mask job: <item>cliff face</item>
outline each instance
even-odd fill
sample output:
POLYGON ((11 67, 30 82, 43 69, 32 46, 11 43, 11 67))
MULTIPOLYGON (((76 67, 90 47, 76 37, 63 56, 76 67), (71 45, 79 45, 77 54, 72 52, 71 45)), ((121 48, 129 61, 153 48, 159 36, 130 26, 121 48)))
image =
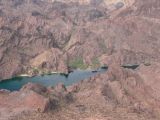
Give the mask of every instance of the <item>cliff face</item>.
POLYGON ((33 74, 54 71, 67 72, 67 66, 78 67, 73 64, 80 60, 84 67, 95 67, 106 64, 110 64, 115 61, 121 64, 134 64, 149 63, 153 61, 159 61, 159 48, 160 44, 159 39, 159 30, 160 26, 159 17, 159 0, 149 1, 143 1, 125 0, 119 1, 115 0, 109 1, 105 0, 77 1, 52 1, 30 0, 1 0, 0 3, 0 73, 0 79, 5 79, 23 73, 33 74), (46 60, 49 56, 50 60, 46 60), (43 57, 44 59, 38 60, 43 57))
POLYGON ((59 0, 54 1, 46 0, 0 0, 0 79, 5 79, 22 73, 35 74, 43 73, 51 71, 56 71, 67 72, 69 66, 76 68, 98 67, 104 65, 110 65, 107 72, 85 81, 83 81, 67 88, 61 84, 55 87, 47 88, 39 85, 29 84, 23 87, 20 91, 14 92, 0 90, 0 119, 25 120, 47 120, 51 119, 66 120, 125 120, 160 120, 160 95, 159 91, 160 55, 160 36, 159 32, 160 28, 160 0, 109 0, 79 0, 75 1, 59 0), (140 65, 137 69, 133 70, 121 68, 124 65, 140 65))
MULTIPOLYGON (((122 26, 114 24, 110 18, 117 16, 118 12, 119 12, 133 4, 133 1, 109 1, 111 2, 103 1, 98 1, 94 0, 88 1, 52 1, 30 0, 16 0, 10 1, 0 0, 0 37, 1 35, 0 44, 0 79, 5 79, 23 73, 34 74, 35 69, 38 69, 38 73, 53 71, 57 71, 66 72, 68 66, 78 59, 82 58, 81 62, 87 66, 94 66, 94 59, 103 55, 112 55, 114 51, 119 51, 117 46, 121 46, 118 40, 122 43, 123 39, 129 41, 124 34, 127 30, 122 26), (43 56, 44 55, 39 62, 39 56, 43 56), (49 61, 44 58, 52 58, 49 61), (75 60, 72 61, 68 58, 72 58, 75 60), (122 40, 118 39, 122 35, 122 40), (119 32, 124 30, 124 33, 119 32), (57 50, 59 51, 57 56, 57 50), (57 60, 60 59, 60 62, 57 60)), ((96 60, 98 64, 103 64, 100 60, 96 60)), ((120 22, 117 17, 115 22, 120 22)))
POLYGON ((131 70, 122 68, 117 66, 116 64, 111 66, 110 67, 107 72, 98 75, 90 79, 82 81, 72 86, 66 87, 62 84, 60 84, 54 87, 46 88, 40 85, 30 83, 26 85, 18 92, 14 92, 0 91, 0 118, 6 120, 49 120, 47 119, 53 120, 57 119, 58 120, 96 120, 125 120, 160 120, 160 99, 159 84, 160 86, 159 77, 159 64, 155 64, 148 66, 141 65, 140 67, 135 70, 131 70))

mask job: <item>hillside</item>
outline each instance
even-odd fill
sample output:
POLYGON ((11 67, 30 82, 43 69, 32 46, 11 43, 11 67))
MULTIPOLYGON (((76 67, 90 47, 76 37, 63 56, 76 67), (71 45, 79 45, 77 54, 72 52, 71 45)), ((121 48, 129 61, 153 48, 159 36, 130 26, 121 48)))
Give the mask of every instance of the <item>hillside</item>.
POLYGON ((159 1, 132 1, 121 1, 123 2, 111 1, 101 1, 92 0, 91 2, 79 2, 81 3, 67 1, 61 2, 59 1, 55 2, 35 0, 0 0, 0 37, 1 35, 0 44, 0 63, 1 67, 0 72, 0 79, 6 79, 21 74, 34 74, 43 73, 51 71, 66 72, 68 71, 68 66, 84 68, 101 66, 110 64, 115 61, 122 65, 127 64, 137 64, 155 62, 159 62, 159 22, 159 1), (76 65, 77 61, 80 61, 80 65, 76 65))
POLYGON ((160 71, 160 0, 0 0, 0 80, 11 78, 23 74, 33 75, 44 74, 54 72, 68 73, 70 69, 89 69, 98 68, 104 66, 110 67, 106 72, 68 87, 61 84, 54 87, 47 88, 40 85, 30 83, 26 85, 19 91, 12 92, 4 90, 0 90, 0 120, 89 120, 160 120, 160 92, 159 94, 160 79, 159 75, 160 71), (135 65, 139 66, 135 69, 128 69, 128 66, 132 68, 135 65))

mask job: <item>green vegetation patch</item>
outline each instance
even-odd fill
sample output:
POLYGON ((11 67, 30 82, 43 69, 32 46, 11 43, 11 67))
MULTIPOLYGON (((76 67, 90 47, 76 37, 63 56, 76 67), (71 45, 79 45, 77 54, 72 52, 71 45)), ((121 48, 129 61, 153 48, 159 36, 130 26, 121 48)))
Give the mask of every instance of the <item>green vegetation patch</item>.
POLYGON ((34 67, 33 69, 33 73, 39 73, 40 70, 38 68, 34 67))
POLYGON ((75 59, 70 61, 69 63, 69 67, 70 67, 74 69, 78 69, 76 68, 83 69, 87 69, 88 67, 89 66, 84 63, 82 58, 78 57, 79 58, 75 58, 75 59))
POLYGON ((99 58, 93 58, 92 61, 92 68, 96 68, 100 67, 100 63, 98 59, 99 58))

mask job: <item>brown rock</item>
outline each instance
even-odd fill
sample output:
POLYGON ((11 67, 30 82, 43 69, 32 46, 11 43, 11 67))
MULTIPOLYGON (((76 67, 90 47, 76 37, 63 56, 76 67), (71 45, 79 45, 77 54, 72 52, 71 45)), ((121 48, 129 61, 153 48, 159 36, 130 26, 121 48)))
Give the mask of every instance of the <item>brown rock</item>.
POLYGON ((46 98, 43 96, 34 92, 30 91, 28 94, 27 92, 25 96, 22 100, 24 101, 22 101, 23 105, 22 107, 26 107, 32 110, 35 110, 41 112, 46 112, 48 109, 50 105, 50 101, 49 98, 46 98))
POLYGON ((68 66, 75 60, 82 65, 93 66, 108 64, 109 70, 90 79, 68 88, 61 84, 55 87, 47 89, 41 86, 29 84, 19 91, 15 92, 0 92, 0 117, 11 116, 21 113, 26 110, 30 112, 27 118, 23 113, 20 117, 21 120, 36 119, 40 120, 49 119, 69 120, 73 119, 80 120, 94 120, 98 119, 111 120, 160 120, 160 115, 159 74, 160 72, 159 67, 160 55, 159 57, 160 45, 160 36, 159 32, 160 26, 160 11, 159 13, 160 4, 159 0, 98 0, 77 0, 76 2, 72 0, 55 1, 55 2, 49 0, 45 1, 33 0, 0 0, 0 79, 6 79, 21 73, 31 71, 31 73, 39 74, 41 72, 58 71, 62 72, 66 71, 68 66), (51 108, 57 108, 57 106, 61 108, 59 111, 53 112, 47 114, 37 113, 30 113, 35 110, 45 111, 51 108), (120 65, 134 65, 135 63, 141 66, 134 70, 121 68, 120 65))
POLYGON ((65 63, 66 60, 67 62, 66 58, 67 59, 66 55, 63 55, 62 51, 58 50, 60 49, 53 48, 49 50, 48 50, 37 56, 33 59, 30 62, 31 66, 35 67, 36 68, 43 69, 41 70, 45 69, 43 70, 47 69, 47 70, 60 72, 67 73, 67 67, 65 63))
POLYGON ((54 90, 58 92, 62 92, 62 93, 67 91, 67 90, 64 84, 62 83, 60 83, 54 87, 54 90))
POLYGON ((43 93, 47 92, 47 88, 39 84, 27 83, 29 84, 24 85, 21 89, 20 91, 30 91, 30 90, 35 92, 39 94, 43 94, 43 93))

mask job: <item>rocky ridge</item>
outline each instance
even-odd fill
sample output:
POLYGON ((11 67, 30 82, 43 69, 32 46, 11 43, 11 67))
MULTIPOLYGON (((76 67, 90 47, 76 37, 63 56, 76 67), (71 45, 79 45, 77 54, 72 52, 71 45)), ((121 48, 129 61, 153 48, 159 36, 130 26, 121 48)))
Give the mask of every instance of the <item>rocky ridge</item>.
POLYGON ((56 1, 50 2, 38 0, 0 0, 0 37, 1 35, 0 44, 0 78, 1 80, 10 78, 22 74, 28 74, 33 75, 50 72, 67 72, 69 67, 86 69, 110 64, 116 61, 121 65, 128 64, 141 64, 155 62, 159 62, 159 33, 158 35, 159 27, 159 1, 157 0, 151 2, 142 0, 141 1, 127 0, 109 0, 111 1, 103 0, 100 1, 92 0, 83 4, 77 1, 56 1), (51 58, 47 60, 44 58, 51 58))
POLYGON ((69 67, 86 69, 87 68, 108 65, 109 69, 106 73, 97 75, 97 76, 68 87, 61 84, 54 87, 46 88, 40 85, 30 83, 24 87, 19 91, 12 92, 4 90, 0 90, 0 120, 48 120, 52 119, 63 120, 148 120, 160 120, 160 110, 159 75, 160 69, 159 56, 160 36, 159 32, 160 26, 160 10, 160 4, 159 0, 128 0, 118 1, 114 0, 106 1, 108 0, 96 1, 98 0, 74 2, 76 1, 52 1, 30 0, 0 0, 0 79, 6 79, 23 73, 34 74, 39 74, 54 71, 67 72, 69 67), (139 65, 135 70, 131 69, 120 67, 124 65, 128 66, 139 65))
POLYGON ((106 73, 97 75, 97 76, 87 80, 84 80, 72 86, 66 87, 62 84, 60 84, 54 87, 46 88, 40 85, 32 84, 30 83, 25 86, 18 92, 13 92, 11 93, 3 90, 0 94, 1 108, 0 107, 1 118, 4 118, 4 120, 10 119, 14 120, 42 120, 46 119, 69 120, 75 119, 79 120, 83 119, 88 120, 121 120, 125 119, 130 120, 159 120, 160 116, 159 109, 160 111, 159 87, 158 89, 159 81, 157 78, 152 81, 149 79, 152 74, 158 76, 159 68, 154 66, 159 64, 154 63, 154 65, 148 66, 141 66, 134 70, 117 67, 117 65, 112 65, 106 73), (151 69, 155 68, 157 72, 156 73, 151 69), (149 72, 151 74, 146 74, 149 72))

